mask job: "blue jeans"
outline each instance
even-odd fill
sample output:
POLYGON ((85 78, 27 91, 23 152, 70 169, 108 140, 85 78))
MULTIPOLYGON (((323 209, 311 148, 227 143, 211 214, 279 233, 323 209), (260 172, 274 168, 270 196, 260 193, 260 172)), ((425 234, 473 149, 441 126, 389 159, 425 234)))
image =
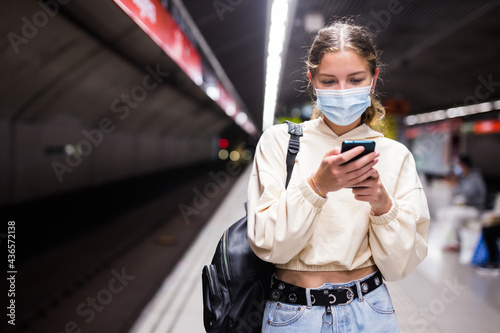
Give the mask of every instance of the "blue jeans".
MULTIPOLYGON (((331 306, 331 313, 326 313, 326 307, 321 305, 315 306, 297 305, 279 302, 267 301, 264 314, 262 332, 285 332, 289 333, 300 332, 364 332, 374 333, 379 332, 388 333, 399 332, 399 327, 391 299, 385 284, 383 284, 376 289, 365 295, 363 299, 356 298, 350 304, 331 306)), ((361 281, 376 273, 373 273, 361 279, 343 284, 327 283, 318 288, 310 289, 332 289, 336 287, 348 287, 357 288, 359 294, 361 281)))

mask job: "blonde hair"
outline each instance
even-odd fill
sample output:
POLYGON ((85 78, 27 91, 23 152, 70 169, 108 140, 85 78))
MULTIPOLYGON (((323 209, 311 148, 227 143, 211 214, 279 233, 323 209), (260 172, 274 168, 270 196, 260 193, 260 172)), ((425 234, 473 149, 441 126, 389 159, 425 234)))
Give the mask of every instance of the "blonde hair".
MULTIPOLYGON (((332 52, 336 52, 348 49, 353 51, 362 57, 366 62, 373 77, 376 73, 376 69, 382 67, 382 65, 379 60, 379 54, 373 42, 373 35, 364 27, 355 24, 349 19, 342 19, 331 24, 319 30, 308 52, 306 63, 307 71, 314 78, 323 57, 326 53, 332 52)), ((371 127, 379 127, 381 119, 385 116, 385 109, 375 93, 373 91, 370 95, 372 103, 361 116, 361 121, 371 127)), ((316 107, 311 118, 313 119, 318 118, 321 113, 316 107)), ((308 89, 312 89, 311 84, 308 79, 308 89)))

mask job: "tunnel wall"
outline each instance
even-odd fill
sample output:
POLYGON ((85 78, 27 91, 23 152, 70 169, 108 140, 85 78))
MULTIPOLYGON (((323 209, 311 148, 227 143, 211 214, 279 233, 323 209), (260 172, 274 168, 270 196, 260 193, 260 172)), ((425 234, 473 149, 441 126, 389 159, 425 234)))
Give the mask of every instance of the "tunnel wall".
POLYGON ((210 160, 216 156, 213 150, 213 141, 209 137, 199 138, 195 137, 167 136, 120 131, 104 133, 98 129, 86 127, 76 119, 66 118, 39 123, 32 123, 0 121, 0 154, 4 157, 0 167, 0 185, 4 190, 0 192, 0 204, 18 203, 38 197, 51 195, 87 187, 161 171, 184 165, 188 165, 210 160))

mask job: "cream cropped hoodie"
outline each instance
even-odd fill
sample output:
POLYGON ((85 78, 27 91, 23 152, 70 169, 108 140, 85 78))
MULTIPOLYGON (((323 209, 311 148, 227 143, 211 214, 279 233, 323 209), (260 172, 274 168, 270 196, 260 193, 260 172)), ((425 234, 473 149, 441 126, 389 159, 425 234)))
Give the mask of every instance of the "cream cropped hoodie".
POLYGON ((258 257, 274 264, 279 268, 302 271, 346 271, 376 265, 387 281, 400 280, 412 271, 426 256, 430 217, 426 197, 418 176, 413 156, 403 144, 388 138, 366 125, 362 125, 339 137, 320 118, 304 122, 300 148, 288 188, 285 190, 286 170, 286 155, 289 136, 286 124, 274 125, 265 131, 258 142, 248 188, 248 237, 250 245, 258 257), (305 179, 317 170, 324 155, 335 147, 340 147, 343 140, 370 139, 376 141, 376 151, 380 152, 379 161, 375 166, 387 191, 391 197, 393 204, 388 213, 374 217, 369 203, 355 200, 351 188, 328 193, 326 199, 315 193, 305 179))

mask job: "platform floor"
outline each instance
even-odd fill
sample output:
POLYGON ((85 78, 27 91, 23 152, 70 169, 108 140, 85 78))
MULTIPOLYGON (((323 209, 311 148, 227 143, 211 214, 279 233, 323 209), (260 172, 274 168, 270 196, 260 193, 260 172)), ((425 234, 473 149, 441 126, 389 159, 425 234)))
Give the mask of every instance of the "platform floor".
MULTIPOLYGON (((445 253, 441 251, 441 226, 439 221, 432 220, 431 225, 428 256, 408 277, 401 281, 387 283, 390 290, 400 325, 401 332, 482 332, 500 332, 500 277, 482 276, 477 274, 472 266, 460 259, 459 253, 445 253)), ((202 309, 201 273, 203 265, 210 262, 218 240, 225 229, 244 214, 244 203, 250 169, 248 167, 235 184, 228 195, 185 254, 145 308, 129 333, 205 333, 203 326, 202 309)), ((435 206, 439 198, 446 197, 445 189, 432 189, 427 197, 435 206)))
MULTIPOLYGON (((229 169, 225 163, 208 162, 146 175, 10 206, 0 207, 0 215, 7 221, 16 221, 16 239, 15 322, 7 323, 8 316, 0 324, 0 332, 11 333, 54 333, 58 332, 91 333, 127 333, 144 307, 156 293, 159 288, 221 203, 244 168, 239 166, 229 169)), ((0 273, 2 281, 7 281, 4 270, 0 273)))

